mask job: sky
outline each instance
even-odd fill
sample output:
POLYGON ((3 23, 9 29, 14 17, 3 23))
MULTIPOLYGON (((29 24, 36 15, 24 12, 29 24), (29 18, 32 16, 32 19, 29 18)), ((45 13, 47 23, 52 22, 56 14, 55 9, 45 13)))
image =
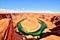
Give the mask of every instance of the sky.
POLYGON ((38 11, 36 12, 43 11, 47 11, 56 12, 60 12, 60 0, 0 0, 0 9, 7 9, 5 10, 9 9, 7 10, 12 10, 25 11, 36 11, 34 12, 38 11))

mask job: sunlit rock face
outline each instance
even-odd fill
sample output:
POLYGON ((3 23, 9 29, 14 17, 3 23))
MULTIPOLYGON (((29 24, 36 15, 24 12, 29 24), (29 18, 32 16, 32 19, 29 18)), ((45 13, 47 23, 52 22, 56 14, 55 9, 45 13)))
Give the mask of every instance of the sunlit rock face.
POLYGON ((22 26, 25 30, 29 32, 33 32, 39 29, 40 28, 39 24, 40 25, 37 20, 36 18, 28 17, 25 21, 21 22, 22 26))
POLYGON ((3 13, 5 14, 0 14, 0 40, 3 40, 5 33, 6 31, 7 33, 6 29, 8 28, 9 23, 11 19, 9 18, 10 16, 9 15, 11 14, 9 14, 3 13))
MULTIPOLYGON (((14 40, 36 40, 37 39, 37 40, 48 40, 49 39, 49 40, 57 40, 57 39, 60 40, 60 37, 59 36, 57 36, 55 34, 59 34, 59 31, 60 29, 56 29, 57 27, 53 22, 51 22, 51 18, 53 18, 55 16, 59 17, 58 21, 60 20, 60 14, 49 14, 49 13, 43 13, 43 14, 42 13, 8 13, 6 14, 6 13, 0 14, 0 40, 3 40, 3 39, 6 40, 7 39, 8 40, 9 38, 12 38, 10 40, 13 40, 14 39, 14 40), (39 39, 38 38, 32 37, 31 35, 30 36, 29 35, 27 36, 26 35, 20 34, 17 28, 16 28, 17 22, 19 22, 21 20, 25 18, 28 18, 20 23, 22 24, 23 29, 28 32, 33 32, 39 29, 41 25, 38 23, 38 20, 36 18, 38 18, 44 21, 47 25, 49 27, 44 30, 43 33, 51 32, 51 30, 50 29, 54 29, 53 31, 53 34, 50 35, 46 37, 44 37, 40 39, 40 36, 39 39), (10 30, 9 32, 5 30, 10 30), (54 30, 56 29, 56 31, 54 32, 54 30), (13 21, 10 23, 10 21, 13 21), (12 34, 12 37, 11 37, 12 34), (10 25, 10 26, 9 26, 10 25), (13 26, 12 25, 13 25, 13 26), (55 29, 54 29, 55 28, 55 29), (58 30, 58 31, 57 30, 58 30), (56 32, 56 33, 55 33, 56 32), (55 34, 54 33, 55 33, 55 34), (53 38, 52 38, 53 37, 53 38)), ((59 23, 56 20, 57 24, 59 23)), ((44 35, 46 35, 44 34, 44 35)), ((54 21, 55 22, 55 21, 54 21)))

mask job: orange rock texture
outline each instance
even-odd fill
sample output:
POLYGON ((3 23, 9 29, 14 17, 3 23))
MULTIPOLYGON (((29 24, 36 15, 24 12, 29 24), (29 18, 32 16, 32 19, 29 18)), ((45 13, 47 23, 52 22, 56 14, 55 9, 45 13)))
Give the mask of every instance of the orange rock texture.
MULTIPOLYGON (((27 18, 28 20, 26 21, 26 23, 22 22, 23 26, 26 26, 25 24, 27 24, 27 25, 30 28, 30 26, 36 26, 32 28, 36 28, 37 27, 37 25, 40 25, 37 22, 36 18, 38 18, 42 20, 48 25, 49 29, 52 29, 56 27, 56 25, 51 22, 51 19, 53 16, 56 16, 60 18, 60 14, 53 14, 51 13, 51 14, 50 13, 30 13, 28 12, 28 13, 25 13, 23 12, 23 13, 3 13, 3 14, 2 13, 0 14, 0 40, 37 40, 33 38, 33 39, 28 39, 27 38, 25 39, 23 38, 23 36, 21 37, 21 35, 20 35, 15 32, 16 30, 15 28, 16 28, 16 26, 18 21, 22 20, 23 18, 27 18), (11 24, 10 22, 12 22, 11 24), (29 24, 31 25, 29 26, 29 24), (11 35, 13 35, 11 36, 11 35), (29 22, 29 23, 28 22, 29 22), (27 24, 28 23, 28 24, 27 24)), ((44 38, 38 40, 60 40, 60 36, 56 36, 56 35, 51 35, 44 38)), ((39 27, 37 28, 38 29, 39 27)), ((30 31, 30 30, 27 30, 30 31)), ((34 30, 33 30, 34 31, 34 30)))

